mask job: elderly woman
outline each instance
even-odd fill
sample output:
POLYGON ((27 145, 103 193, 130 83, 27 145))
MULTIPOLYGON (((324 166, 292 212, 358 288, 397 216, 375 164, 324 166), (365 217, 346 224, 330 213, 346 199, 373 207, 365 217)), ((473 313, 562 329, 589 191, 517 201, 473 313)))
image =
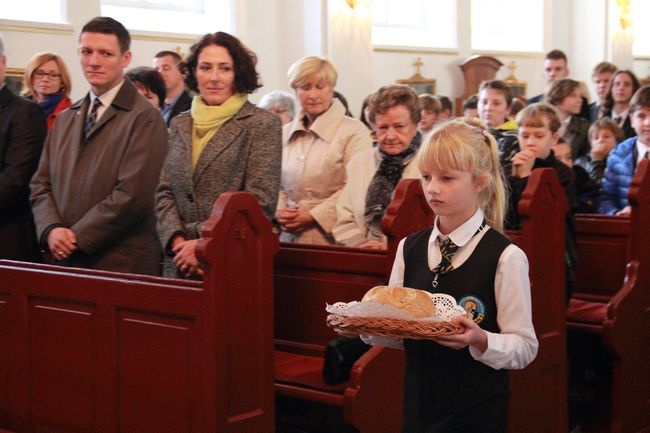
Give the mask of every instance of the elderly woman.
POLYGON ((359 152, 347 166, 347 181, 337 204, 337 221, 332 231, 337 243, 347 246, 375 249, 386 249, 386 240, 380 226, 381 220, 392 199, 393 193, 399 181, 404 178, 420 178, 420 173, 414 160, 421 143, 421 135, 418 129, 421 113, 418 96, 412 88, 404 85, 388 85, 381 88, 372 96, 369 106, 370 121, 374 124, 378 147, 359 152))
POLYGON ((171 122, 167 155, 156 197, 157 228, 160 241, 165 252, 163 275, 171 277, 187 276, 194 277, 203 274, 195 253, 197 240, 200 236, 203 224, 209 216, 214 203, 220 194, 227 191, 247 191, 256 195, 265 214, 271 218, 274 214, 279 191, 281 159, 281 123, 278 117, 249 103, 247 95, 260 87, 256 70, 256 56, 235 37, 223 32, 204 35, 191 49, 187 62, 188 76, 186 80, 189 88, 199 93, 193 99, 190 111, 179 114, 171 122))
POLYGON ((51 129, 57 115, 71 105, 70 95, 71 89, 71 81, 69 73, 63 60, 59 55, 49 52, 44 52, 37 54, 30 59, 25 69, 23 80, 23 95, 27 98, 39 104, 47 119, 47 129, 51 129))
POLYGON ((337 78, 336 70, 328 60, 313 55, 299 60, 290 67, 288 74, 291 86, 295 91, 303 109, 293 121, 283 127, 282 184, 276 218, 281 227, 280 241, 316 244, 334 244, 331 231, 336 221, 336 202, 346 181, 345 167, 355 154, 372 147, 370 132, 361 122, 346 116, 343 104, 333 96, 337 78))
POLYGON ((139 94, 145 97, 152 105, 160 110, 164 107, 166 96, 166 89, 164 80, 161 74, 154 68, 142 66, 130 69, 125 75, 135 86, 139 94))
POLYGON ((288 92, 276 90, 266 94, 262 97, 258 105, 259 107, 277 115, 281 120, 283 125, 291 122, 295 115, 295 105, 293 96, 288 92))

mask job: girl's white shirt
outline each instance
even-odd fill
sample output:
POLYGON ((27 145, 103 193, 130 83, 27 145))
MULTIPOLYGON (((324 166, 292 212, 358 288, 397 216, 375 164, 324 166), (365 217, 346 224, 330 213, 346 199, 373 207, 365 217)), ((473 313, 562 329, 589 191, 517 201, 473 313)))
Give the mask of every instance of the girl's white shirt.
MULTIPOLYGON (((532 317, 528 261, 524 252, 517 245, 512 244, 505 248, 499 259, 494 282, 495 297, 497 308, 497 323, 501 333, 487 332, 488 342, 488 349, 482 354, 470 347, 469 352, 474 359, 496 369, 520 369, 525 367, 535 358, 538 348, 538 343, 532 322, 532 317)), ((478 234, 474 235, 482 224, 484 217, 482 210, 478 209, 470 219, 447 236, 460 247, 452 259, 453 268, 458 268, 469 258, 484 235, 491 228, 487 226, 478 234)), ((437 216, 428 243, 428 266, 432 271, 440 262, 441 258, 438 237, 447 238, 438 230, 438 219, 437 216)), ((403 249, 405 239, 401 239, 398 247, 389 282, 389 286, 403 286, 404 276, 404 262, 403 249)))

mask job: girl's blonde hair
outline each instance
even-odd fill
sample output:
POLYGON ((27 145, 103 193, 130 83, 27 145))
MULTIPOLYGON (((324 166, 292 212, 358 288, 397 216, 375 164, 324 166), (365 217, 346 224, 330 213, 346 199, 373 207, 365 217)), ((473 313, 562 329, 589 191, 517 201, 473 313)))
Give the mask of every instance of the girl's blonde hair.
POLYGON ((418 153, 418 166, 420 170, 427 170, 431 169, 465 171, 470 172, 475 179, 485 178, 486 187, 478 194, 478 206, 483 210, 487 223, 497 231, 502 232, 503 228, 507 202, 503 170, 499 161, 497 143, 493 136, 486 131, 482 123, 476 119, 465 117, 443 123, 434 129, 418 153))
POLYGON ((34 96, 33 81, 33 74, 40 66, 50 61, 54 61, 57 65, 60 74, 61 84, 60 90, 64 93, 65 96, 69 97, 71 92, 71 79, 66 65, 61 56, 51 52, 41 52, 33 56, 28 62, 26 66, 22 82, 22 87, 23 89, 21 93, 25 96, 34 96))

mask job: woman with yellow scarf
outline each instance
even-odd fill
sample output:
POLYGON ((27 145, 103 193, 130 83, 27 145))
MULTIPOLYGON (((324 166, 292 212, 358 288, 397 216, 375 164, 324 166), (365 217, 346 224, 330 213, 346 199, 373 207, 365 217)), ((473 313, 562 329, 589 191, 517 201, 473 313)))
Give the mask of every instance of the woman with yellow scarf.
POLYGON ((175 117, 170 124, 168 151, 156 197, 157 228, 160 241, 165 252, 163 275, 170 277, 199 277, 202 273, 195 252, 196 243, 201 234, 202 225, 208 218, 213 205, 220 194, 227 191, 248 191, 256 195, 266 215, 272 217, 275 211, 280 182, 281 148, 281 123, 278 117, 248 102, 248 95, 260 87, 256 70, 256 56, 235 37, 223 32, 206 35, 191 48, 191 52, 185 63, 188 87, 199 93, 194 98, 190 110, 175 117))

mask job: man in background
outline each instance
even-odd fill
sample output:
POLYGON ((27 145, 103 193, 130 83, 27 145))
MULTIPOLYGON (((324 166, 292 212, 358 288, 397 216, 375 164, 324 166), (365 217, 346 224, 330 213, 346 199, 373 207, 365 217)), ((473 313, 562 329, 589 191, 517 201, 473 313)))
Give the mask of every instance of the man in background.
MULTIPOLYGON (((568 66, 568 62, 566 54, 563 51, 555 49, 548 52, 545 57, 544 64, 544 69, 543 73, 545 81, 545 92, 528 99, 527 103, 528 105, 539 102, 544 102, 544 98, 546 93, 550 88, 553 83, 557 80, 569 77, 570 73, 568 66)), ((589 107, 587 99, 583 95, 581 109, 579 116, 584 118, 590 121, 589 107)))
POLYGON ((185 87, 184 78, 180 68, 181 64, 181 59, 180 55, 172 51, 160 51, 155 56, 153 62, 153 66, 162 76, 165 83, 167 95, 161 112, 168 128, 171 119, 180 113, 189 110, 191 106, 192 98, 189 92, 185 87))
POLYGON ((12 93, 5 83, 6 69, 6 59, 3 42, 0 37, 0 259, 7 259, 25 261, 41 261, 32 214, 29 202, 29 181, 36 169, 47 132, 45 116, 38 105, 12 93))

